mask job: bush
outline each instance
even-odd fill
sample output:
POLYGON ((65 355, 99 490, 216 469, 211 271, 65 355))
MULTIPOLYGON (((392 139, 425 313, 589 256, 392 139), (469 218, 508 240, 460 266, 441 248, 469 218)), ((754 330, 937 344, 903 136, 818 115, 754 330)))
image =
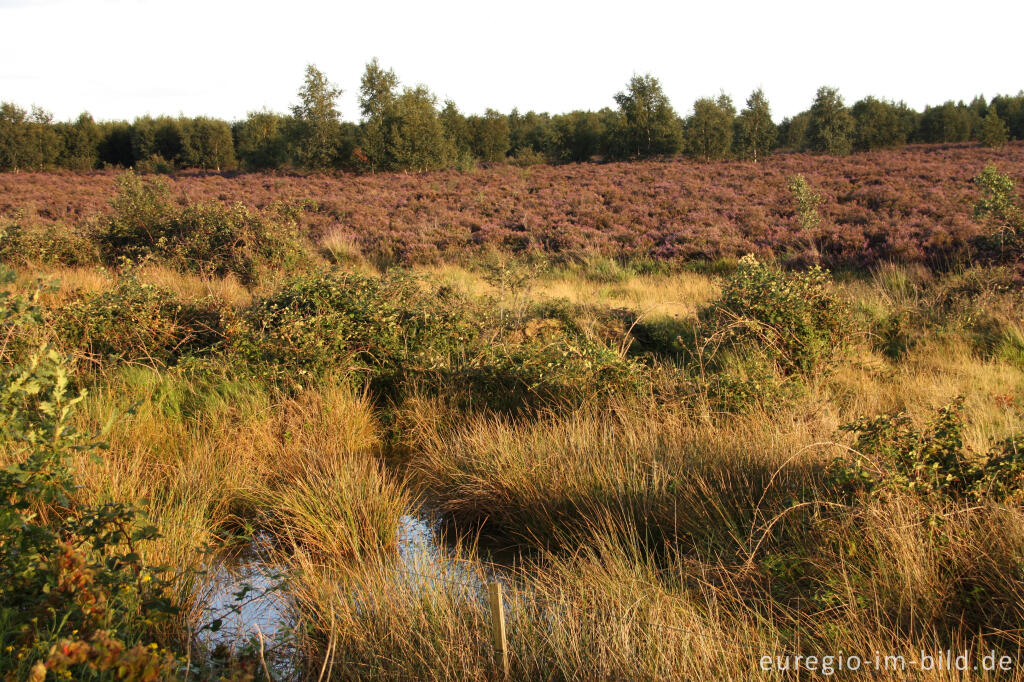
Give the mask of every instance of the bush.
POLYGON ((175 364, 180 358, 210 350, 223 338, 220 312, 213 302, 181 302, 167 291, 150 284, 140 283, 133 273, 129 272, 120 278, 112 290, 95 293, 78 294, 52 313, 54 326, 59 341, 70 353, 79 354, 98 367, 112 361, 143 363, 159 368, 175 364))
POLYGON ((220 276, 234 274, 246 285, 258 281, 264 269, 271 267, 289 269, 299 264, 303 252, 295 220, 286 207, 279 204, 269 210, 269 214, 252 211, 241 204, 226 206, 220 203, 198 203, 180 207, 173 202, 168 185, 159 179, 144 182, 128 171, 118 178, 119 193, 113 204, 113 213, 98 235, 102 254, 107 263, 117 263, 122 257, 136 261, 151 258, 181 270, 220 276))
POLYGON ((698 343, 714 352, 742 346, 755 351, 769 361, 776 363, 785 374, 806 373, 828 364, 843 345, 848 332, 851 318, 848 308, 832 291, 828 272, 815 265, 802 272, 784 272, 763 264, 749 255, 741 259, 737 270, 724 284, 721 299, 698 314, 705 328, 698 343))
POLYGON ((974 457, 963 443, 963 399, 959 398, 940 410, 924 429, 917 429, 905 413, 885 414, 872 418, 862 418, 841 428, 857 434, 854 448, 858 454, 853 461, 838 460, 833 467, 833 478, 849 491, 899 490, 935 500, 965 500, 977 501, 987 498, 1002 502, 1011 501, 1018 504, 1024 501, 1024 441, 1018 435, 996 444, 982 457, 974 457))
POLYGON ((428 286, 420 279, 398 271, 379 277, 371 277, 349 273, 328 273, 298 277, 272 295, 253 304, 229 327, 228 336, 232 351, 247 362, 269 368, 274 374, 307 376, 355 369, 369 374, 372 378, 393 377, 412 370, 433 369, 447 365, 449 357, 477 335, 479 328, 469 314, 467 301, 448 288, 428 286))
POLYGON ((95 244, 81 230, 67 225, 55 224, 28 227, 20 221, 15 221, 0 230, 0 261, 13 265, 24 265, 32 263, 57 264, 68 266, 78 266, 98 263, 99 257, 95 244))
POLYGON ((130 505, 111 503, 95 507, 82 506, 73 500, 74 482, 68 466, 72 451, 82 449, 82 440, 69 425, 69 414, 84 395, 73 396, 62 359, 52 350, 34 354, 25 365, 7 373, 0 394, 0 436, 9 466, 0 471, 0 553, 0 674, 5 679, 43 680, 49 672, 72 679, 103 678, 102 672, 118 679, 153 680, 171 675, 180 664, 174 655, 147 644, 150 629, 166 621, 175 611, 165 596, 169 588, 164 569, 147 565, 140 557, 139 547, 157 536, 154 528, 140 524, 135 510, 130 505))

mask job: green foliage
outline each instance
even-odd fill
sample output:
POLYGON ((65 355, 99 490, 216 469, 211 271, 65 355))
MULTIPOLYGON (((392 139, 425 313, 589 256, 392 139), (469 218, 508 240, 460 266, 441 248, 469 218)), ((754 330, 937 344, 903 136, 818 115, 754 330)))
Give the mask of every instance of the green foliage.
POLYGON ((487 109, 484 116, 470 116, 467 120, 470 138, 470 149, 477 158, 487 162, 503 161, 509 149, 509 129, 507 117, 492 109, 487 109))
POLYGON ((309 168, 320 169, 330 168, 335 164, 340 133, 340 115, 336 107, 336 101, 343 91, 330 83, 324 73, 311 64, 306 66, 304 83, 298 93, 299 103, 292 107, 292 113, 297 126, 295 133, 298 158, 301 164, 309 168))
POLYGON ((232 274, 245 284, 256 283, 268 265, 288 269, 298 264, 303 251, 296 224, 282 205, 276 205, 261 214, 241 205, 227 206, 219 202, 189 204, 181 208, 173 201, 166 183, 156 179, 145 182, 129 171, 118 177, 118 194, 113 203, 113 213, 97 235, 105 262, 116 264, 123 257, 135 261, 152 258, 181 270, 220 276, 232 274))
POLYGON ((724 349, 747 349, 776 364, 784 374, 805 373, 828 365, 842 347, 849 332, 850 316, 848 308, 832 291, 828 272, 816 266, 801 272, 784 272, 760 263, 751 256, 744 256, 736 271, 724 284, 721 298, 713 305, 701 311, 698 316, 705 327, 699 345, 724 349))
POLYGON ((14 265, 24 265, 32 263, 57 264, 71 266, 94 264, 98 262, 99 254, 96 245, 85 231, 77 226, 58 224, 33 225, 20 219, 0 227, 0 261, 14 265))
POLYGON ((796 212, 801 228, 808 233, 820 226, 820 220, 819 207, 822 201, 820 195, 811 188, 805 177, 801 174, 796 174, 790 178, 788 186, 793 196, 796 206, 796 212))
POLYGON ((755 162, 766 157, 775 144, 777 136, 777 128, 772 120, 770 106, 762 89, 758 88, 746 99, 746 106, 739 116, 736 121, 736 133, 734 141, 736 153, 741 157, 750 159, 755 162))
POLYGON ((245 120, 236 124, 233 131, 236 140, 238 160, 246 170, 257 170, 283 167, 287 160, 287 145, 285 117, 265 110, 249 113, 245 120))
POLYGON ((31 356, 25 364, 6 373, 0 393, 0 437, 9 465, 0 472, 0 497, 5 503, 0 512, 0 660, 0 674, 6 679, 43 680, 48 672, 71 679, 101 678, 149 681, 172 675, 180 663, 173 655, 147 643, 154 627, 166 622, 176 611, 167 598, 170 588, 165 568, 150 566, 140 556, 142 546, 158 536, 155 528, 142 524, 134 507, 119 502, 90 507, 75 500, 74 482, 69 466, 72 452, 95 449, 71 428, 69 417, 85 393, 74 395, 61 356, 47 349, 31 356))
POLYGON ((843 99, 837 89, 824 86, 817 91, 816 98, 810 110, 807 133, 807 140, 809 149, 816 152, 838 155, 849 154, 853 147, 855 128, 854 118, 844 104, 843 99))
POLYGON ((228 341, 234 354, 255 366, 265 368, 293 382, 305 377, 334 372, 345 373, 355 371, 390 380, 399 374, 442 367, 467 342, 479 333, 479 325, 470 317, 468 302, 447 288, 428 289, 422 280, 403 273, 393 272, 381 277, 370 277, 348 273, 326 273, 297 278, 270 296, 256 302, 239 316, 228 329, 228 341))
POLYGON ((1007 125, 998 115, 994 109, 990 109, 983 119, 978 135, 979 142, 986 147, 995 148, 1003 146, 1007 142, 1009 135, 1009 131, 1007 125))
POLYGON ((623 126, 623 143, 627 154, 641 157, 678 152, 681 146, 681 130, 678 119, 658 80, 649 74, 642 76, 633 76, 625 90, 616 94, 615 99, 621 113, 623 126))
POLYGON ((854 148, 859 151, 866 151, 897 146, 905 143, 916 127, 916 114, 902 102, 897 104, 886 100, 880 100, 869 96, 853 104, 851 111, 855 124, 854 148))
POLYGON ((725 158, 730 152, 732 147, 735 111, 731 98, 722 93, 717 99, 707 98, 698 99, 694 104, 694 113, 686 119, 685 128, 687 150, 693 155, 706 160, 725 158))
POLYGON ((834 480, 849 491, 870 493, 881 490, 897 490, 937 500, 991 500, 1019 503, 1024 501, 1024 442, 1018 436, 996 443, 983 457, 975 457, 963 444, 963 399, 959 398, 941 409, 924 429, 918 429, 905 413, 886 414, 871 418, 861 418, 841 428, 856 434, 854 459, 838 459, 831 468, 834 480))
POLYGON ((71 353, 82 356, 91 366, 103 367, 112 362, 142 363, 159 368, 173 365, 183 357, 208 351, 222 339, 220 312, 214 303, 188 303, 177 300, 172 294, 153 285, 139 282, 132 271, 127 271, 111 290, 77 295, 53 312, 55 330, 60 343, 71 353))
POLYGON ((1024 210, 1021 206, 1013 179, 1002 173, 993 165, 987 165, 973 181, 982 194, 974 206, 974 217, 985 225, 986 231, 983 244, 999 254, 1002 259, 1018 260, 1024 247, 1021 242, 1024 231, 1024 210))

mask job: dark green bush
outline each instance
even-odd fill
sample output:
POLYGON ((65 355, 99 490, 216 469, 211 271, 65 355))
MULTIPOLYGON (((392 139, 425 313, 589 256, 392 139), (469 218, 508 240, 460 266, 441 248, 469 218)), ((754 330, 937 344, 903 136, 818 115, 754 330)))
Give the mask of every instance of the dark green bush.
POLYGON ((828 272, 816 266, 801 272, 785 272, 758 262, 751 256, 744 256, 736 271, 724 284, 721 298, 716 303, 700 312, 699 317, 704 329, 698 344, 712 352, 741 346, 757 351, 767 360, 776 363, 785 374, 806 373, 829 364, 843 346, 850 329, 851 317, 847 306, 833 293, 828 272))
POLYGON ((167 291, 152 285, 139 282, 132 272, 128 272, 119 279, 115 287, 108 291, 78 294, 52 312, 54 329, 59 343, 69 352, 82 358, 98 368, 112 361, 141 363, 160 368, 174 364, 182 357, 209 351, 223 338, 221 315, 214 302, 182 302, 167 291))
POLYGON ((393 271, 379 278, 339 272, 301 276, 270 296, 253 304, 232 323, 228 333, 231 349, 237 356, 254 365, 266 367, 276 374, 292 378, 353 369, 370 374, 371 378, 394 377, 403 373, 447 367, 452 354, 459 353, 480 332, 480 324, 471 314, 469 303, 450 289, 428 285, 423 279, 393 271))
POLYGON ((905 413, 885 414, 872 418, 862 418, 841 428, 857 434, 854 459, 838 459, 832 469, 833 479, 849 491, 898 490, 937 500, 965 500, 977 501, 987 498, 1002 502, 1024 503, 1024 439, 1018 436, 996 443, 982 456, 975 456, 963 443, 963 398, 941 408, 924 429, 917 428, 905 413))
POLYGON ((99 263, 99 254, 95 244, 83 231, 75 227, 57 224, 37 226, 29 226, 20 221, 15 221, 0 229, 0 261, 13 265, 23 265, 33 263, 55 264, 69 266, 77 266, 99 263))
POLYGON ((271 267, 287 270, 300 264, 303 252, 294 216, 282 205, 260 213, 239 204, 228 206, 218 203, 196 203, 182 207, 173 202, 167 182, 157 179, 144 182, 129 171, 118 179, 119 194, 113 203, 113 213, 98 235, 102 255, 106 262, 116 264, 123 258, 135 261, 151 258, 183 271, 222 276, 232 273, 247 285, 258 281, 263 271, 271 267))

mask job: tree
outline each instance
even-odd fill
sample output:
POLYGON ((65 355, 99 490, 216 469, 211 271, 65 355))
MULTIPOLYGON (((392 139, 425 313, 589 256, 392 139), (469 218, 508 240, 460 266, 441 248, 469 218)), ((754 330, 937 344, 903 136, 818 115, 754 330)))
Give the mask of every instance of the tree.
POLYGON ((235 168, 236 161, 233 137, 231 128, 225 121, 204 117, 199 117, 183 121, 183 141, 182 164, 188 167, 218 170, 235 168))
POLYGON ((762 89, 758 88, 746 99, 746 106, 737 119, 735 140, 736 152, 741 157, 751 159, 755 162, 765 157, 770 152, 774 145, 777 137, 777 129, 771 117, 770 105, 762 89))
POLYGON ((694 103, 694 113, 687 118, 685 126, 687 146, 690 153, 706 160, 725 158, 730 152, 732 145, 735 109, 730 98, 723 93, 717 99, 701 98, 694 103))
POLYGON ((77 170, 88 170, 94 168, 98 165, 98 149, 102 135, 100 127, 96 124, 91 115, 86 112, 80 115, 77 120, 73 122, 56 124, 55 129, 61 140, 60 148, 61 152, 58 162, 60 166, 77 170))
POLYGON ((439 119, 449 142, 454 150, 459 154, 470 154, 470 131, 467 119, 459 110, 454 101, 446 99, 445 106, 439 114, 439 119))
POLYGON ((384 117, 384 128, 386 132, 386 167, 393 170, 406 170, 423 171, 443 168, 453 156, 453 150, 446 136, 437 112, 436 99, 423 85, 412 88, 406 87, 403 92, 387 110, 384 117))
POLYGON ((792 117, 785 117, 778 127, 778 131, 777 142, 779 147, 795 151, 803 151, 808 147, 807 139, 807 135, 810 113, 809 111, 804 111, 792 117))
POLYGON ((557 160, 565 162, 583 162, 603 153, 607 128, 600 114, 588 111, 574 111, 568 114, 556 116, 552 119, 553 143, 557 160))
POLYGON ((287 142, 285 134, 285 121, 283 116, 263 109, 263 111, 249 112, 245 120, 235 124, 233 130, 237 156, 243 167, 250 170, 281 168, 287 162, 287 142))
POLYGON ((623 124, 622 133, 625 138, 625 146, 630 154, 640 157, 678 152, 681 145, 681 132, 678 118, 673 109, 658 80, 649 74, 642 76, 634 76, 629 82, 625 91, 617 93, 614 98, 619 107, 623 124))
POLYGON ((509 127, 507 117, 492 109, 487 109, 484 116, 472 116, 467 119, 470 136, 470 147, 473 154, 483 161, 494 162, 504 160, 509 150, 510 142, 509 127))
POLYGON ((386 160, 388 143, 387 138, 388 132, 385 128, 385 118, 397 99, 398 78, 393 70, 384 70, 379 64, 377 58, 373 58, 367 65, 361 80, 359 103, 363 120, 362 139, 362 148, 370 161, 371 171, 383 165, 386 160))
POLYGON ((898 104, 869 96, 853 104, 851 111, 855 123, 854 148, 861 151, 904 145, 916 126, 916 114, 902 102, 898 104))
POLYGON ((13 103, 3 101, 0 105, 0 170, 7 171, 16 171, 26 166, 26 160, 30 153, 29 148, 27 117, 27 112, 13 103))
POLYGON ((950 100, 941 105, 933 107, 927 107, 921 117, 919 131, 919 137, 921 141, 931 143, 963 142, 968 140, 970 136, 970 118, 964 106, 959 106, 950 100))
POLYGON ((978 139, 981 144, 987 147, 995 148, 1004 145, 1008 139, 1008 129, 1006 125, 998 115, 994 109, 990 109, 984 118, 978 135, 978 139))
POLYGON ((335 165, 340 121, 340 114, 336 106, 336 101, 343 91, 331 84, 323 72, 311 64, 306 66, 304 83, 298 92, 300 102, 291 109, 298 126, 297 150, 300 163, 307 167, 321 169, 335 165))
POLYGON ((811 108, 808 123, 808 146, 813 151, 837 155, 845 155, 852 151, 855 128, 855 122, 837 89, 823 85, 817 92, 815 100, 811 108))

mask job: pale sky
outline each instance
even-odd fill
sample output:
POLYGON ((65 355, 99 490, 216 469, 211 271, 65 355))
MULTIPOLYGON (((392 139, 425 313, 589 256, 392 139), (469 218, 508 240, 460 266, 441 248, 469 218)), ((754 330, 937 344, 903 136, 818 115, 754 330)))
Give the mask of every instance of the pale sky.
POLYGON ((981 94, 1016 93, 1024 87, 1023 52, 1024 2, 980 0, 902 2, 898 0, 739 2, 559 2, 552 0, 433 2, 335 2, 240 0, 0 0, 0 99, 27 107, 35 103, 66 120, 87 109, 98 119, 131 119, 141 114, 208 115, 233 120, 263 107, 284 113, 295 100, 306 63, 314 63, 345 91, 339 103, 343 118, 356 121, 359 76, 371 56, 394 69, 405 84, 425 83, 440 99, 453 98, 465 113, 482 113, 484 109, 561 112, 614 106, 613 98, 634 72, 658 76, 678 113, 688 114, 696 97, 730 93, 739 108, 751 90, 763 86, 777 120, 808 108, 819 85, 837 86, 849 104, 868 94, 905 101, 915 108, 981 94))

